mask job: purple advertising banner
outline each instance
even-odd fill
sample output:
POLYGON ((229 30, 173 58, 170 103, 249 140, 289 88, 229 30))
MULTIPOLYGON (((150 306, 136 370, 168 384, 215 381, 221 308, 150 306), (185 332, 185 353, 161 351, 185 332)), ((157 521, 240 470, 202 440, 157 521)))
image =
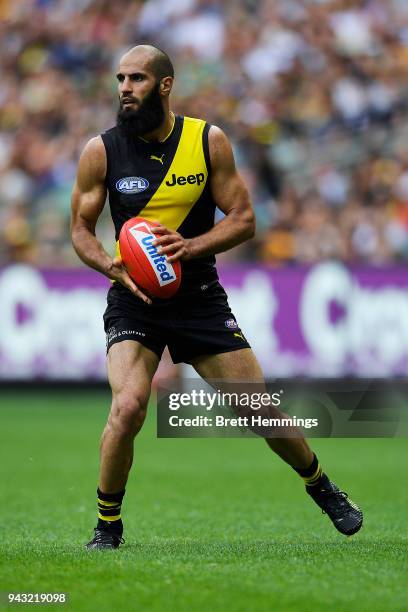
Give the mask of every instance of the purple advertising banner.
MULTIPOLYGON (((400 266, 383 268, 361 267, 349 268, 334 262, 325 262, 309 268, 294 267, 277 269, 251 265, 220 267, 220 278, 228 294, 231 307, 262 365, 265 375, 274 377, 307 376, 317 377, 350 375, 364 377, 408 376, 408 268, 400 266)), ((109 281, 99 274, 86 268, 42 271, 22 264, 0 269, 0 379, 106 379, 105 342, 102 320, 109 281)))
POLYGON ((402 266, 385 268, 359 267, 349 268, 335 262, 324 262, 309 268, 294 267, 275 270, 263 267, 243 267, 222 271, 220 277, 228 291, 231 307, 236 311, 241 326, 253 346, 267 376, 290 376, 303 375, 316 377, 345 376, 372 377, 408 376, 408 268, 402 266))

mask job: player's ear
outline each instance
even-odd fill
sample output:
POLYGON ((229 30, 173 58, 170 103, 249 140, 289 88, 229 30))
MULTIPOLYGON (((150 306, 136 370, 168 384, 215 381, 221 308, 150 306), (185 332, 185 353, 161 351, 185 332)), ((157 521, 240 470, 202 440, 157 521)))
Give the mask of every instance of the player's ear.
POLYGON ((159 89, 161 94, 165 96, 165 95, 169 95, 171 91, 173 83, 173 78, 170 76, 161 79, 160 83, 160 87, 159 89))

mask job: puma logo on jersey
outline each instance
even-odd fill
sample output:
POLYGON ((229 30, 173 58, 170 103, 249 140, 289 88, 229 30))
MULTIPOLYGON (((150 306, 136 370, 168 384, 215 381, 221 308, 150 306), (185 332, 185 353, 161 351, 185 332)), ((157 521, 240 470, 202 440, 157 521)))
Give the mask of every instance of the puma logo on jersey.
POLYGON ((191 174, 187 176, 180 176, 178 177, 173 173, 170 181, 166 181, 166 185, 169 187, 172 187, 178 184, 178 185, 195 184, 199 185, 204 182, 205 178, 204 173, 191 174))
POLYGON ((164 162, 163 160, 165 155, 166 154, 162 154, 160 157, 155 155, 150 155, 150 159, 152 160, 156 160, 160 162, 163 166, 164 162))

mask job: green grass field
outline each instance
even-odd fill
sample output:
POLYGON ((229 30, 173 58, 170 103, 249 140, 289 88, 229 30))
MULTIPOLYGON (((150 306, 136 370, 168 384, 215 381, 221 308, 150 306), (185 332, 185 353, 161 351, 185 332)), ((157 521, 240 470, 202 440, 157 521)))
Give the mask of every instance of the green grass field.
POLYGON ((260 439, 156 439, 154 407, 135 447, 135 462, 123 508, 126 544, 117 551, 89 553, 83 549, 94 528, 99 436, 108 413, 109 395, 104 392, 0 392, 1 448, 1 553, 0 592, 68 592, 69 601, 66 607, 78 611, 128 610, 181 612, 188 611, 330 610, 387 611, 407 610, 408 542, 408 492, 407 481, 408 443, 407 439, 355 440, 316 440, 312 443, 329 475, 365 509, 365 525, 361 533, 349 539, 340 535, 306 496, 299 477, 272 454, 260 439))

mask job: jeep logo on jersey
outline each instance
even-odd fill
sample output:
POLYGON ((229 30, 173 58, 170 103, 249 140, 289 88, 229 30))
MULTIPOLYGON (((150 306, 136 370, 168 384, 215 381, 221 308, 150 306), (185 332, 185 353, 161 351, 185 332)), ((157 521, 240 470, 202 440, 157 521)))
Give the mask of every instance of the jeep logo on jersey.
POLYGON ((191 174, 187 176, 180 176, 178 177, 173 173, 170 181, 166 181, 166 185, 169 187, 172 187, 176 185, 196 184, 199 185, 204 182, 205 178, 204 173, 191 174))
POLYGON ((149 187, 149 181, 141 177, 124 177, 126 178, 119 179, 116 183, 116 188, 119 192, 127 194, 132 194, 139 193, 145 190, 149 187))
POLYGON ((152 264, 152 267, 159 282, 160 286, 164 286, 176 280, 176 275, 172 265, 166 261, 166 257, 159 254, 156 247, 151 244, 156 238, 151 232, 147 233, 137 228, 143 227, 149 229, 145 224, 141 223, 134 226, 129 230, 152 264))

